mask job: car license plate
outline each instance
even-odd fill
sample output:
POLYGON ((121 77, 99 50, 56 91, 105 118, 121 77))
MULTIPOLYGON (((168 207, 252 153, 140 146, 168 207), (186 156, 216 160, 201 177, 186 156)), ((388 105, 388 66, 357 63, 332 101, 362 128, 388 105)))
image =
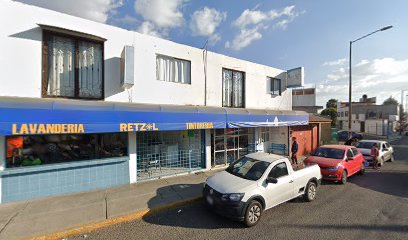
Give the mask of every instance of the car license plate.
POLYGON ((207 202, 211 205, 213 205, 214 201, 212 197, 208 196, 206 198, 207 202))

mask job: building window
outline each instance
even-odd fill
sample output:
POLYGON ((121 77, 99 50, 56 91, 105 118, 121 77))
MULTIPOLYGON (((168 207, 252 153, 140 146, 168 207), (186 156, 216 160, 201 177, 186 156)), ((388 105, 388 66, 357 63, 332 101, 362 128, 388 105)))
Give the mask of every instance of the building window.
POLYGON ((344 112, 341 112, 341 117, 344 117, 344 112))
POLYGON ((243 108, 245 105, 245 73, 243 72, 226 69, 223 69, 223 107, 243 108))
POLYGON ((76 161, 120 157, 128 155, 127 133, 113 133, 111 134, 77 134, 55 135, 14 136, 7 137, 7 150, 6 152, 7 168, 31 166, 59 163, 64 163, 76 161))
POLYGON ((304 95, 311 95, 315 94, 315 89, 304 89, 304 95))
POLYGON ((268 77, 266 78, 270 79, 271 88, 270 90, 271 94, 276 95, 281 95, 281 79, 274 78, 268 77))
POLYGON ((205 147, 203 130, 189 130, 187 131, 162 131, 138 132, 136 137, 137 141, 137 174, 138 180, 143 180, 151 178, 157 178, 163 176, 189 172, 195 170, 199 170, 205 167, 205 147))
POLYGON ((64 35, 48 31, 44 31, 43 54, 43 80, 42 93, 43 97, 60 97, 71 98, 94 99, 103 99, 104 91, 104 83, 103 42, 102 42, 64 35))
POLYGON ((348 111, 345 112, 345 117, 348 117, 348 111))
POLYGON ((241 128, 237 129, 214 129, 211 134, 211 138, 212 146, 211 144, 212 154, 211 165, 214 166, 218 165, 222 165, 230 163, 251 152, 255 152, 254 135, 254 128, 241 128))
POLYGON ((162 81, 179 83, 186 84, 191 84, 191 62, 189 61, 161 55, 156 55, 156 79, 162 81))

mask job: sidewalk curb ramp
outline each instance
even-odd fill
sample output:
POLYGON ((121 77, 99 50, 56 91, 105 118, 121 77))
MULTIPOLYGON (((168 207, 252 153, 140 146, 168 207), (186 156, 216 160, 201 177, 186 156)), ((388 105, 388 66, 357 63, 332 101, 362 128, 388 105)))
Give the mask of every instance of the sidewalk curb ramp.
POLYGON ((129 214, 107 219, 103 221, 93 223, 68 229, 45 235, 29 238, 25 238, 32 240, 53 240, 62 239, 70 236, 88 233, 95 230, 126 222, 139 219, 148 216, 162 212, 171 209, 191 204, 202 200, 202 196, 197 196, 199 197, 194 197, 189 199, 178 201, 151 209, 147 209, 129 214))

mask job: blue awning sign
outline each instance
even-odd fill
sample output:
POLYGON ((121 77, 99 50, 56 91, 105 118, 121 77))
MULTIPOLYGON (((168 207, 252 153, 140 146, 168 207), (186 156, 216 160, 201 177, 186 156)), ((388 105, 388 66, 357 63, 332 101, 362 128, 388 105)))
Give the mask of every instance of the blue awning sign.
POLYGON ((40 100, 32 99, 18 102, 14 102, 9 99, 5 103, 0 97, 0 135, 25 135, 48 134, 70 134, 93 133, 124 132, 159 131, 180 130, 210 129, 231 128, 258 127, 264 126, 269 127, 304 125, 308 125, 308 115, 290 111, 282 112, 269 112, 257 110, 251 111, 244 109, 233 109, 204 107, 151 105, 97 102, 77 102, 50 100, 40 100))

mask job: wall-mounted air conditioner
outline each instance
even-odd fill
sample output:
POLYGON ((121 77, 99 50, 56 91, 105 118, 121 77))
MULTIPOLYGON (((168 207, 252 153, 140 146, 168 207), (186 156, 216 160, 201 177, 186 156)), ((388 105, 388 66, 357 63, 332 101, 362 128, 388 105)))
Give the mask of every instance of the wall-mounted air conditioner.
POLYGON ((121 85, 124 89, 128 89, 134 86, 134 47, 132 46, 124 46, 123 51, 122 49, 120 64, 121 70, 120 68, 121 78, 121 85))

